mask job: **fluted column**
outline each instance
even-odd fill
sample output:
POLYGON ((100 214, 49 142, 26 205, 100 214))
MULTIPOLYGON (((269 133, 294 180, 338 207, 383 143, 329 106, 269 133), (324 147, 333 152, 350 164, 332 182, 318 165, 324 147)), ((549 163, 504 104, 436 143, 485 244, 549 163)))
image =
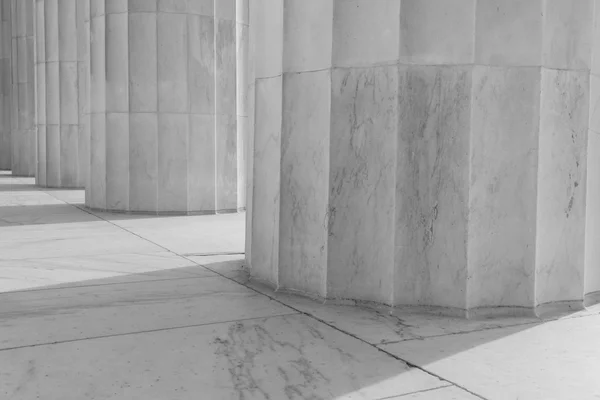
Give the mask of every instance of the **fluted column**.
POLYGON ((247 163, 249 128, 250 130, 249 119, 251 108, 249 93, 252 80, 250 77, 252 72, 250 67, 249 50, 249 0, 236 0, 236 68, 237 106, 236 105, 237 116, 237 209, 245 209, 246 205, 247 163))
POLYGON ((91 0, 91 35, 90 63, 91 73, 91 145, 90 182, 85 203, 92 208, 120 211, 160 213, 207 213, 236 211, 238 207, 237 174, 236 67, 236 0, 216 0, 207 2, 121 1, 91 0))
POLYGON ((594 303, 600 301, 600 246, 596 245, 600 242, 600 207, 596 206, 600 203, 600 0, 593 0, 594 6, 592 33, 592 39, 589 43, 591 46, 590 89, 589 127, 587 149, 587 172, 586 179, 587 189, 586 194, 585 257, 585 273, 584 287, 587 303, 594 303))
POLYGON ((12 89, 11 74, 11 0, 0 0, 0 170, 10 170, 12 166, 11 161, 11 96, 12 89))
POLYGON ((598 33, 598 5, 592 0, 571 2, 535 0, 445 0, 332 1, 257 0, 252 7, 251 21, 256 57, 256 97, 252 191, 248 218, 251 226, 249 262, 254 277, 283 289, 331 299, 353 299, 410 307, 437 307, 443 312, 462 315, 543 313, 549 310, 578 309, 598 295, 600 263, 595 243, 599 236, 596 162, 593 158, 597 93, 592 58, 597 61, 598 33))
POLYGON ((12 55, 11 59, 12 81, 12 94, 11 98, 12 110, 11 121, 12 171, 15 176, 34 176, 36 171, 36 152, 35 101, 34 18, 34 0, 11 0, 11 7, 12 55))
POLYGON ((80 54, 85 48, 86 39, 82 26, 86 9, 84 0, 36 0, 36 47, 38 166, 36 183, 41 186, 71 188, 84 186, 89 159, 87 140, 84 130, 82 104, 86 101, 85 92, 80 91, 85 81, 85 70, 81 67, 85 54, 80 54))

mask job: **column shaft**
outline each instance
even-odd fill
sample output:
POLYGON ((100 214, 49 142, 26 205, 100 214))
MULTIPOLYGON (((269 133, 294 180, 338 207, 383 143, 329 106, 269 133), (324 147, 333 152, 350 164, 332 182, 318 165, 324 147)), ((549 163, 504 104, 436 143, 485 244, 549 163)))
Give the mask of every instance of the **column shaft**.
POLYGON ((34 0, 11 0, 11 12, 12 50, 11 59, 12 81, 12 95, 11 102, 12 106, 11 123, 12 166, 13 174, 19 176, 34 176, 36 171, 36 155, 35 98, 34 21, 34 0))
POLYGON ((132 212, 169 213, 207 213, 236 211, 238 207, 238 179, 236 101, 236 0, 176 3, 162 0, 155 2, 114 2, 103 0, 93 0, 91 4, 91 19, 90 26, 92 41, 90 52, 91 138, 90 184, 85 204, 93 208, 132 212))
POLYGON ((37 96, 38 160, 37 185, 49 187, 83 187, 85 183, 85 170, 88 148, 83 126, 81 104, 85 102, 85 93, 81 91, 85 81, 81 55, 82 47, 79 43, 85 41, 84 31, 81 26, 84 22, 81 18, 86 10, 85 2, 80 0, 36 0, 36 42, 37 96))
POLYGON ((11 0, 0 0, 0 170, 10 170, 12 166, 11 145, 11 95, 12 91, 11 72, 11 0))
POLYGON ((465 0, 333 1, 256 0, 251 13, 252 38, 256 56, 256 96, 252 188, 248 220, 250 227, 248 259, 254 276, 277 287, 326 298, 362 300, 409 307, 437 307, 443 312, 461 315, 543 313, 549 309, 579 308, 600 290, 600 258, 594 242, 598 237, 598 174, 594 172, 594 132, 597 128, 595 65, 598 58, 598 0, 571 2, 532 0, 465 0))

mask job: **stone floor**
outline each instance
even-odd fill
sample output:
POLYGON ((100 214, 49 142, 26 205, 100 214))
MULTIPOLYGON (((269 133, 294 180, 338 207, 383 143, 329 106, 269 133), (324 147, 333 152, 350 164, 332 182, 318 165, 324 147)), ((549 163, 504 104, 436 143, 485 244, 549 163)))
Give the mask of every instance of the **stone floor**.
POLYGON ((0 174, 0 399, 82 400, 87 399, 238 399, 419 399, 600 399, 600 312, 599 308, 546 320, 512 319, 473 321, 339 305, 329 305, 278 293, 248 281, 243 265, 244 215, 188 217, 155 217, 92 213, 83 208, 83 191, 36 189, 31 179, 19 179, 0 174))

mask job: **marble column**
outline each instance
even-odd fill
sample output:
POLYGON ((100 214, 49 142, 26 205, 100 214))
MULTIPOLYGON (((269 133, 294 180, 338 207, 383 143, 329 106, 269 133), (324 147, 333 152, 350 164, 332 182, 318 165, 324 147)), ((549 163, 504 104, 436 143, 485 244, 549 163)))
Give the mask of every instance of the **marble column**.
POLYGON ((11 160, 11 94, 12 90, 11 73, 11 0, 0 0, 0 170, 11 170, 11 160))
POLYGON ((82 107, 87 100, 85 92, 85 80, 86 72, 84 64, 87 39, 84 28, 86 12, 89 13, 84 0, 36 0, 36 62, 38 167, 35 181, 39 186, 50 187, 75 188, 85 186, 86 174, 89 163, 89 149, 85 132, 82 107))
POLYGON ((236 86, 237 136, 236 140, 237 146, 237 209, 245 209, 246 205, 247 164, 249 119, 251 107, 249 94, 250 90, 249 86, 252 79, 249 78, 251 73, 249 55, 249 0, 236 0, 236 86))
POLYGON ((600 207, 596 206, 600 203, 600 0, 594 0, 594 8, 592 34, 593 40, 589 41, 592 48, 590 72, 590 101, 589 124, 587 148, 587 171, 586 182, 587 186, 586 197, 585 253, 584 286, 585 298, 588 303, 595 303, 600 301, 600 247, 596 244, 600 242, 600 207))
POLYGON ((35 100, 34 19, 34 0, 11 0, 11 10, 12 52, 11 56, 12 88, 11 102, 12 106, 11 121, 12 171, 15 176, 35 176, 36 168, 36 154, 35 100))
POLYGON ((91 208, 130 212, 167 213, 209 213, 238 211, 238 183, 236 73, 236 0, 221 0, 194 2, 152 1, 123 1, 91 0, 90 95, 91 158, 90 167, 90 184, 87 191, 86 205, 91 208))
POLYGON ((533 313, 580 308, 600 289, 600 262, 593 243, 599 231, 595 162, 588 156, 592 149, 595 102, 593 78, 592 43, 597 42, 594 0, 571 2, 532 0, 334 0, 328 1, 258 0, 252 10, 251 21, 256 57, 256 100, 253 163, 254 174, 249 213, 251 227, 249 263, 254 277, 278 288, 329 299, 348 299, 427 309, 466 316, 533 313))

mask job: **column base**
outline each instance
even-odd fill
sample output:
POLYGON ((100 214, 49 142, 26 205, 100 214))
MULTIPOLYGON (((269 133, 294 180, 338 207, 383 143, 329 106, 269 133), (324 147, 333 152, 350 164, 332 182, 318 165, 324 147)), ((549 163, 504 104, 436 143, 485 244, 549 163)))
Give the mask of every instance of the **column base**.
POLYGON ((247 210, 244 208, 235 209, 213 210, 191 211, 133 211, 114 209, 104 209, 92 207, 85 205, 84 208, 92 212, 99 212, 119 214, 130 215, 139 215, 162 216, 191 216, 212 215, 233 214, 245 212, 247 210))
POLYGON ((421 305, 392 305, 368 301, 338 298, 328 298, 302 291, 278 287, 270 282, 250 277, 249 280, 254 288, 268 295, 281 294, 300 297, 324 304, 336 306, 351 306, 369 308, 374 310, 397 311, 409 314, 423 314, 435 316, 454 318, 462 318, 470 320, 480 320, 500 318, 520 318, 548 320, 585 310, 589 307, 600 303, 600 291, 586 295, 584 300, 562 301, 543 304, 533 307, 507 307, 503 306, 495 307, 481 307, 469 309, 464 309, 449 307, 421 305))

